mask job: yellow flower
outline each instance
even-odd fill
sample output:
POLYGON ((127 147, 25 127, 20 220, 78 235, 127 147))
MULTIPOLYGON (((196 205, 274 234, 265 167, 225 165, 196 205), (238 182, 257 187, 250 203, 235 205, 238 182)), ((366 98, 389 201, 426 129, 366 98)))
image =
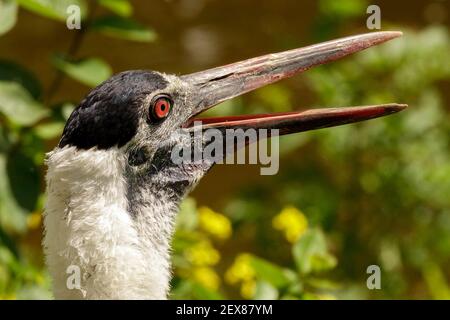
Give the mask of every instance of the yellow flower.
POLYGON ((198 267, 193 270, 193 279, 200 284, 206 288, 213 290, 217 290, 219 288, 220 284, 220 279, 216 272, 211 268, 207 267, 198 267))
POLYGON ((256 289, 256 281, 254 280, 247 280, 242 283, 240 292, 241 292, 242 297, 246 299, 252 299, 254 296, 256 289))
POLYGON ((198 209, 199 215, 199 221, 201 229, 219 239, 223 240, 227 239, 231 236, 232 230, 231 223, 227 217, 214 211, 207 207, 202 207, 198 209))
POLYGON ((228 284, 233 285, 240 283, 240 292, 242 297, 246 299, 250 299, 254 297, 256 289, 256 274, 254 269, 251 263, 252 259, 251 255, 247 253, 242 253, 236 257, 234 262, 230 268, 226 271, 225 276, 225 280, 228 284))
POLYGON ((186 250, 185 255, 188 260, 195 266, 210 266, 214 265, 218 263, 220 259, 220 255, 218 251, 213 247, 209 241, 205 240, 197 243, 191 247, 186 250))
POLYGON ((288 206, 283 209, 280 213, 273 218, 272 223, 273 227, 276 229, 284 232, 285 237, 289 242, 294 243, 304 234, 308 227, 308 222, 306 217, 301 211, 296 208, 292 206, 288 206))
POLYGON ((239 255, 235 260, 231 267, 226 271, 225 276, 225 280, 230 284, 235 284, 241 281, 249 281, 254 279, 255 275, 254 269, 251 265, 251 255, 243 253, 239 255))
POLYGON ((39 212, 34 212, 27 216, 27 225, 29 229, 35 229, 39 227, 41 223, 42 217, 41 213, 39 212))

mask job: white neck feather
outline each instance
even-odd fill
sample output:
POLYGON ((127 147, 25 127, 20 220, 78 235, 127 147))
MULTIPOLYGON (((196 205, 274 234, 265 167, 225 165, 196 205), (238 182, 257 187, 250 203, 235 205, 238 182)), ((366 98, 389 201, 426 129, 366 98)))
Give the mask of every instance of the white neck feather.
POLYGON ((48 267, 52 276, 55 298, 64 299, 165 299, 169 290, 170 268, 168 245, 172 228, 172 223, 169 217, 155 225, 152 221, 157 213, 152 211, 151 206, 147 208, 146 219, 133 217, 128 210, 127 191, 127 182, 124 177, 125 161, 123 154, 116 148, 105 150, 88 150, 78 151, 72 146, 50 152, 48 159, 47 190, 48 195, 44 219, 45 229, 44 246, 48 267), (80 289, 69 288, 66 282, 74 280, 74 268, 80 270, 80 289), (164 237, 158 236, 159 230, 164 237))

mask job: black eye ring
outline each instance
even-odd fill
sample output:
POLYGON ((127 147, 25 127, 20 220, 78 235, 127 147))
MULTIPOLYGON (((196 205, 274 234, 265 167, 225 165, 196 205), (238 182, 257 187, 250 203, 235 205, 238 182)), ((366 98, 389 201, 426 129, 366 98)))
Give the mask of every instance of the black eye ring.
POLYGON ((151 103, 149 109, 149 120, 154 123, 158 123, 162 121, 167 118, 167 117, 170 113, 172 109, 173 103, 172 99, 167 95, 159 95, 155 97, 154 98, 151 103))

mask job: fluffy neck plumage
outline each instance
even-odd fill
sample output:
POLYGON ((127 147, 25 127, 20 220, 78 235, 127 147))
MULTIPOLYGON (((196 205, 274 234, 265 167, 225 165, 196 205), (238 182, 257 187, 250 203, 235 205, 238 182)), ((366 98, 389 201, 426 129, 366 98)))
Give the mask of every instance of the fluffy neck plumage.
POLYGON ((170 261, 169 244, 172 233, 176 206, 172 204, 161 207, 165 202, 161 195, 141 190, 141 201, 130 210, 130 200, 126 197, 130 186, 124 175, 126 163, 124 156, 117 148, 102 150, 93 149, 80 151, 73 147, 67 147, 60 149, 56 149, 48 156, 47 193, 47 200, 44 223, 45 227, 44 248, 48 267, 53 279, 54 296, 59 299, 165 299, 168 295, 170 276, 170 261), (72 288, 76 281, 76 270, 80 271, 79 288, 72 288))

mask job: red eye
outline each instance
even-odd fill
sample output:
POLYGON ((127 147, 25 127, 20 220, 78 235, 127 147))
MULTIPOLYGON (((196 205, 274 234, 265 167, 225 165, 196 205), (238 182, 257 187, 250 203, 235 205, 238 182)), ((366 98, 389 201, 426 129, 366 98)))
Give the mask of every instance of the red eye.
POLYGON ((153 105, 153 109, 151 113, 154 120, 159 121, 165 118, 166 118, 170 111, 172 106, 172 104, 171 100, 167 97, 159 97, 154 101, 153 105))

